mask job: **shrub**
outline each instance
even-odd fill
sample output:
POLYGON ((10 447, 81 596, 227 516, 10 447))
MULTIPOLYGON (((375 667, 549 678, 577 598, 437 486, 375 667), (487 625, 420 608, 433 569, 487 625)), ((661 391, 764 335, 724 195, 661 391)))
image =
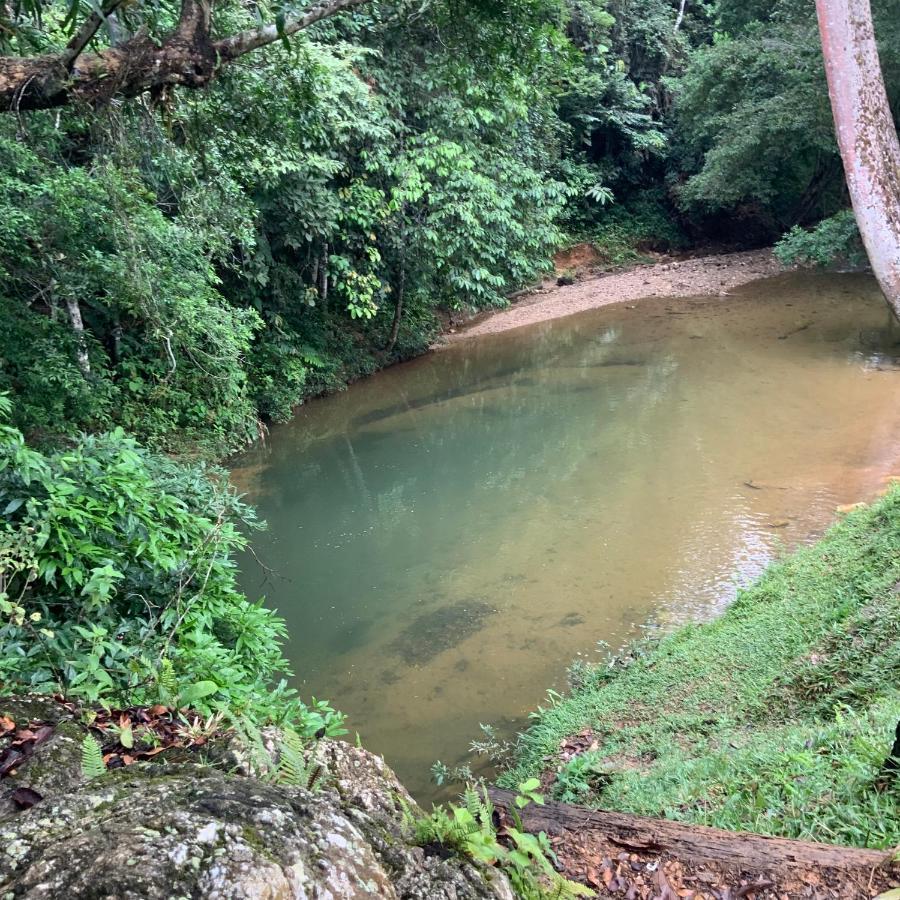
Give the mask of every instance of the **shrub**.
POLYGON ((775 254, 782 263, 788 265, 826 266, 838 263, 859 266, 866 263, 866 256, 852 210, 845 210, 825 220, 809 231, 795 225, 775 246, 775 254))
POLYGON ((207 712, 221 708, 259 720, 294 718, 306 733, 338 730, 342 718, 323 703, 307 709, 285 685, 286 665, 279 648, 286 631, 281 619, 237 590, 234 554, 247 543, 238 526, 256 526, 252 510, 240 502, 221 472, 198 465, 180 465, 146 451, 121 431, 80 438, 71 448, 44 453, 27 446, 19 430, 0 425, 0 679, 5 689, 65 694, 88 702, 145 703, 165 698, 176 684, 175 700, 207 712))

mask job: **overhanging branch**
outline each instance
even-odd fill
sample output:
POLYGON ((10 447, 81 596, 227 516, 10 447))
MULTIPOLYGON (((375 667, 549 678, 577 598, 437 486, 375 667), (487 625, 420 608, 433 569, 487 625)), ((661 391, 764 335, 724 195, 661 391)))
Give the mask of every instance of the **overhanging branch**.
POLYGON ((31 57, 0 57, 0 111, 45 109, 63 106, 73 102, 100 103, 118 97, 135 97, 146 91, 168 86, 203 87, 213 79, 222 65, 346 10, 367 3, 371 0, 322 0, 298 15, 286 19, 280 29, 275 23, 246 31, 215 41, 211 41, 212 0, 183 0, 178 27, 159 44, 143 31, 118 46, 94 53, 83 52, 106 18, 124 0, 107 0, 101 11, 91 14, 61 53, 31 57))

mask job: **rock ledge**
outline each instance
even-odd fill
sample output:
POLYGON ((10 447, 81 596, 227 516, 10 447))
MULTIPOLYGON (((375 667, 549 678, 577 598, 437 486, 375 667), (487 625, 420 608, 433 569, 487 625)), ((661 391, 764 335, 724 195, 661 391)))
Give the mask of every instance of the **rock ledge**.
MULTIPOLYGON (((81 777, 79 746, 59 709, 46 708, 39 717, 57 723, 58 735, 45 743, 12 777, 0 780, 0 797, 8 797, 15 787, 39 785, 44 799, 29 810, 12 813, 8 799, 0 810, 0 898, 106 898, 120 900, 198 898, 271 900, 367 897, 467 900, 514 897, 505 877, 495 869, 481 869, 461 859, 436 857, 413 845, 404 822, 404 808, 419 815, 418 807, 381 758, 339 741, 321 741, 314 752, 324 771, 315 790, 289 787, 224 771, 224 762, 138 763, 87 782, 81 777), (42 762, 53 759, 53 779, 42 762)), ((0 714, 22 715, 24 700, 0 699, 0 714)), ((34 702, 29 701, 30 718, 37 718, 34 702)))

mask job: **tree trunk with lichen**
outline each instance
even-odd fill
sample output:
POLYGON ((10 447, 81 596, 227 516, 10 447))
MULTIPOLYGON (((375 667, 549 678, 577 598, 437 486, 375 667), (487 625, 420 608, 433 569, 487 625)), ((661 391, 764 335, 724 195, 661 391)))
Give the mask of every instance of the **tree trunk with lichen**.
POLYGON ((895 315, 900 319, 900 143, 890 109, 879 60, 869 0, 815 0, 827 77, 838 142, 854 212, 870 262, 883 292, 895 315))
POLYGON ((400 325, 402 320, 404 305, 405 283, 406 270, 404 257, 401 262, 401 266, 397 290, 394 315, 387 345, 385 351, 388 353, 392 352, 396 344, 398 338, 400 325))
POLYGON ((91 375, 90 362, 84 331, 83 319, 78 301, 68 297, 66 304, 70 324, 76 340, 76 355, 79 369, 86 378, 91 375))

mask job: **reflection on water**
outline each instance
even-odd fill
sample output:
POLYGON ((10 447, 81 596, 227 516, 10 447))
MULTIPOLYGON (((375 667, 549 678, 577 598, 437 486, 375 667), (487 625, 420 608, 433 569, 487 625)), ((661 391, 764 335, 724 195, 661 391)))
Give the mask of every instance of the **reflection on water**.
POLYGON ((288 425, 274 429, 268 444, 239 458, 232 475, 270 525, 254 547, 271 574, 245 558, 243 585, 252 596, 263 593, 288 621, 291 637, 287 651, 303 693, 327 697, 349 715, 350 729, 386 758, 419 798, 428 798, 428 767, 438 757, 451 764, 461 759, 481 720, 514 730, 548 687, 562 685, 565 667, 577 653, 592 653, 597 639, 621 646, 651 616, 665 625, 710 617, 783 548, 817 534, 833 518, 835 506, 875 494, 900 460, 900 347, 874 283, 868 277, 795 274, 747 286, 728 299, 646 300, 633 309, 613 307, 463 343, 360 383, 344 394, 310 404, 288 425))

